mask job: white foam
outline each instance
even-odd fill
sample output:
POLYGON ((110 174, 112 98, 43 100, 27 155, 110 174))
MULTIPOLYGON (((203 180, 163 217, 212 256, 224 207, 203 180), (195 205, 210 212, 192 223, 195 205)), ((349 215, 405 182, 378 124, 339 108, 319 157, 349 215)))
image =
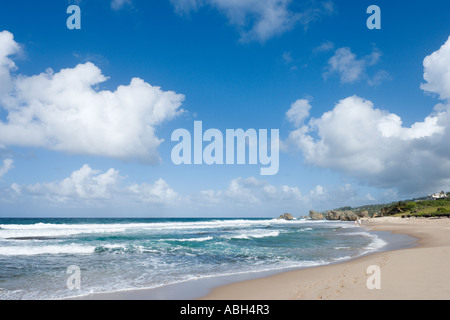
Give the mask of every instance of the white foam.
POLYGON ((272 231, 256 230, 252 230, 254 231, 249 231, 241 233, 231 235, 227 235, 223 237, 229 239, 243 239, 260 238, 271 237, 275 237, 279 236, 280 232, 278 231, 272 231))
POLYGON ((367 253, 379 250, 388 244, 388 243, 376 235, 367 231, 366 232, 362 231, 363 232, 354 232, 342 234, 340 235, 345 236, 362 236, 366 237, 371 238, 371 242, 365 247, 366 251, 365 253, 367 253))
POLYGON ((272 225, 276 225, 288 223, 291 224, 304 224, 310 221, 300 220, 294 220, 290 221, 274 219, 232 219, 228 220, 196 221, 161 222, 123 223, 99 224, 53 224, 49 223, 23 224, 4 224, 0 225, 0 239, 27 237, 63 237, 84 234, 121 233, 129 231, 140 231, 153 230, 157 231, 164 230, 181 230, 198 229, 231 228, 266 227, 272 225))
POLYGON ((50 254, 90 254, 94 252, 96 246, 89 246, 75 245, 69 244, 71 245, 56 245, 34 246, 18 246, 0 247, 0 255, 11 256, 16 256, 50 254))
POLYGON ((157 241, 170 241, 187 242, 200 242, 212 240, 214 238, 211 236, 206 236, 208 237, 190 238, 185 238, 175 239, 177 238, 169 239, 161 239, 157 241))
POLYGON ((371 252, 372 251, 378 250, 387 245, 387 242, 386 242, 382 239, 377 236, 373 236, 373 238, 372 242, 368 245, 367 250, 368 248, 371 252))

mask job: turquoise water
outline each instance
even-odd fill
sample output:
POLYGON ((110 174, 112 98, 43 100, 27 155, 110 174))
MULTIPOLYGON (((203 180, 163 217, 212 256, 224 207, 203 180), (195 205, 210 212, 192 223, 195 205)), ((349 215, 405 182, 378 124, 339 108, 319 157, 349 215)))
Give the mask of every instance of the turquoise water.
POLYGON ((0 219, 0 299, 57 299, 93 293, 142 288, 154 288, 193 279, 299 267, 308 267, 350 259, 381 248, 387 244, 383 240, 350 222, 342 222, 299 220, 289 221, 269 219, 148 219, 0 219), (80 289, 69 290, 66 283, 71 274, 67 274, 67 268, 73 265, 80 267, 80 289))

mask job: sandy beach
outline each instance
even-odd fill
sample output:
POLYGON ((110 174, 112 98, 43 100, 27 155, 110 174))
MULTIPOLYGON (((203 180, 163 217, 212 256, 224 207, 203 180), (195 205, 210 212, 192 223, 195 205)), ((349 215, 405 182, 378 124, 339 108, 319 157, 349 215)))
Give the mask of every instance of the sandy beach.
POLYGON ((227 285, 214 289, 202 299, 209 300, 324 300, 395 300, 450 299, 450 219, 382 218, 364 220, 362 225, 372 231, 385 231, 409 235, 417 239, 417 247, 376 253, 364 256, 347 262, 286 272, 267 277, 239 282, 227 285), (369 266, 378 266, 380 289, 369 289, 367 285, 368 279, 376 274, 366 273, 369 266))

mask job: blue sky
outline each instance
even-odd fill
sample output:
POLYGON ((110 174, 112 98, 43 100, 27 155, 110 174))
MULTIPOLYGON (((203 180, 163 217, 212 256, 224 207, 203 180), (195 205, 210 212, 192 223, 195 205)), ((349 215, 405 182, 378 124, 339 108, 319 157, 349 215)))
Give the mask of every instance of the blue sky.
POLYGON ((239 2, 222 0, 93 0, 32 2, 19 0, 0 4, 0 216, 225 216, 272 217, 287 212, 305 216, 310 209, 325 210, 335 207, 392 201, 450 189, 449 107, 450 89, 450 28, 447 2, 434 0, 425 2, 316 0, 302 1, 276 0, 243 0, 239 2), (181 127, 193 132, 194 121, 202 121, 204 129, 280 129, 280 169, 274 176, 260 176, 260 165, 174 165, 171 160, 171 132, 181 127), (81 30, 70 30, 66 27, 67 7, 74 4, 81 8, 81 30), (369 30, 366 25, 368 5, 377 4, 381 10, 381 30, 369 30))

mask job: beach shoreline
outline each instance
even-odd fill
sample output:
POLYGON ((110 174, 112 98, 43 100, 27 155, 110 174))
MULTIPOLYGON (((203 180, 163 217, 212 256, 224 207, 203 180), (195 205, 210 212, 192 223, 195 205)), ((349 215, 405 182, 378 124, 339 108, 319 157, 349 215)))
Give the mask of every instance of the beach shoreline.
POLYGON ((371 231, 384 231, 409 235, 417 239, 416 247, 374 253, 336 264, 313 267, 279 273, 268 277, 233 283, 214 289, 199 300, 374 300, 397 300, 450 299, 450 278, 448 274, 450 259, 450 219, 444 219, 390 218, 372 218, 362 222, 363 226, 371 231), (381 289, 369 289, 367 285, 368 279, 371 275, 367 271, 369 266, 379 266, 381 289))
POLYGON ((368 299, 450 299, 450 283, 445 274, 450 257, 450 219, 376 218, 363 221, 363 227, 370 232, 387 235, 394 240, 381 249, 347 260, 319 266, 281 270, 262 271, 251 274, 245 273, 238 275, 218 276, 204 279, 190 280, 157 288, 132 289, 107 293, 99 293, 69 298, 84 300, 292 300, 341 299, 345 300, 368 299), (368 290, 366 283, 369 275, 366 273, 368 266, 380 266, 381 290, 368 290), (422 293, 431 291, 429 287, 436 288, 431 295, 422 293), (433 267, 432 276, 426 271, 433 267), (403 239, 397 235, 404 235, 403 239))

